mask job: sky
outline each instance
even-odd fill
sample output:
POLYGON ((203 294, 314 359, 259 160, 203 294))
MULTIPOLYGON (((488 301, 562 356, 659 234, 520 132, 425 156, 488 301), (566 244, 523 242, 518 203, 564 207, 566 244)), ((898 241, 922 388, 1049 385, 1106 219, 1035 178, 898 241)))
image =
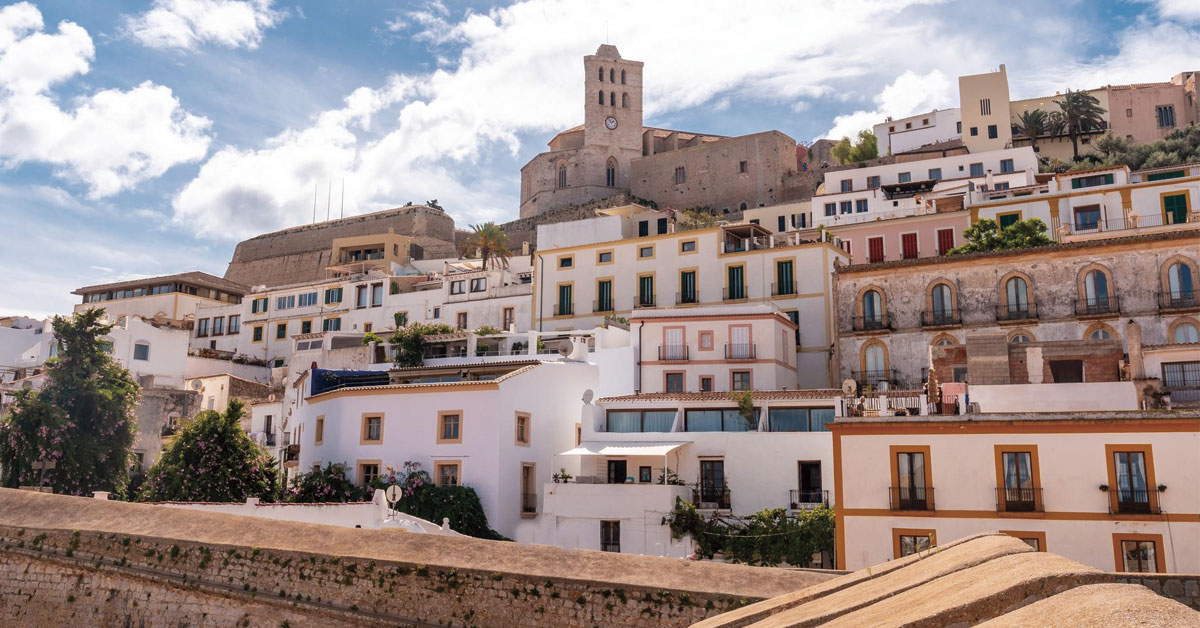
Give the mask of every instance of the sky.
POLYGON ((195 270, 222 275, 238 240, 302 223, 318 220, 437 199, 459 226, 517 218, 520 168, 558 131, 583 122, 582 58, 607 41, 618 46, 623 57, 644 61, 645 124, 725 136, 777 129, 802 142, 853 134, 891 115, 896 117, 957 105, 957 77, 1006 67, 1013 99, 1110 84, 1161 81, 1200 65, 1200 0, 964 0, 763 0, 754 2, 526 0, 503 5, 472 1, 68 0, 0 3, 0 304, 0 316, 68 313, 78 298, 69 292, 86 285, 195 270))

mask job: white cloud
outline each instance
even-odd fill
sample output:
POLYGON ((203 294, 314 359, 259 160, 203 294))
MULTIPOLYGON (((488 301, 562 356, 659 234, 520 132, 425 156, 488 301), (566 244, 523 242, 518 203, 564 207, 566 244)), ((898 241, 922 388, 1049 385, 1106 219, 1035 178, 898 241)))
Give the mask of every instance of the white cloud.
POLYGON ((41 14, 27 2, 0 9, 0 167, 12 168, 29 161, 53 165, 56 175, 86 185, 92 198, 109 196, 131 188, 141 181, 159 176, 175 164, 202 159, 207 152, 209 120, 186 113, 169 88, 146 82, 128 91, 109 89, 77 97, 72 110, 64 110, 48 90, 51 86, 87 72, 95 50, 88 32, 72 22, 61 22, 56 33, 43 32, 41 14))
POLYGON ((1200 3, 1195 0, 1157 0, 1155 3, 1157 7, 1159 14, 1163 17, 1171 19, 1178 19, 1184 21, 1200 21, 1200 3))
POLYGON ((133 16, 125 16, 123 31, 146 47, 194 49, 204 44, 212 44, 235 48, 256 49, 260 44, 266 30, 273 27, 286 17, 286 12, 272 9, 272 0, 155 0, 152 10, 133 16))
POLYGON ((875 98, 877 107, 870 111, 861 111, 836 116, 833 127, 821 137, 829 138, 854 137, 860 130, 870 130, 874 124, 881 122, 888 116, 899 118, 939 108, 952 107, 957 104, 957 85, 951 85, 951 81, 941 70, 933 70, 922 75, 907 71, 900 75, 875 98))

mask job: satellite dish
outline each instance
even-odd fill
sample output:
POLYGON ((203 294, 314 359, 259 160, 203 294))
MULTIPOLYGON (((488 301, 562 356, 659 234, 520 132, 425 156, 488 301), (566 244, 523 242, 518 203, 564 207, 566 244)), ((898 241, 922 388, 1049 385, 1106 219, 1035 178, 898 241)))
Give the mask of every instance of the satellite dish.
POLYGON ((402 496, 402 488, 398 485, 390 485, 385 491, 385 497, 388 502, 395 503, 399 501, 402 496))
POLYGON ((841 388, 843 393, 848 396, 852 396, 856 393, 857 389, 857 383, 854 379, 848 378, 843 381, 841 388))
POLYGON ((585 404, 590 404, 594 397, 594 392, 591 388, 584 391, 582 398, 582 402, 585 404))
POLYGON ((202 382, 198 379, 194 379, 190 384, 190 386, 193 390, 197 391, 201 390, 203 386, 202 382))

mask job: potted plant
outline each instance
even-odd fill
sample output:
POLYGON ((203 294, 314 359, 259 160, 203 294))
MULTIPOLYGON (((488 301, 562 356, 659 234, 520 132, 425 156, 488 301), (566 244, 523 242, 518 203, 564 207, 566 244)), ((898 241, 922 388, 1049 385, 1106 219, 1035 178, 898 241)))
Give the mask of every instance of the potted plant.
POLYGON ((1103 492, 1107 492, 1109 489, 1109 485, 1105 484, 1100 484, 1099 486, 1099 490, 1103 492))
POLYGON ((1156 489, 1160 492, 1164 492, 1167 490, 1167 486, 1164 484, 1159 484, 1156 489))
POLYGON ((560 471, 552 475, 552 479, 554 483, 568 483, 574 476, 565 471, 565 468, 560 468, 560 471))

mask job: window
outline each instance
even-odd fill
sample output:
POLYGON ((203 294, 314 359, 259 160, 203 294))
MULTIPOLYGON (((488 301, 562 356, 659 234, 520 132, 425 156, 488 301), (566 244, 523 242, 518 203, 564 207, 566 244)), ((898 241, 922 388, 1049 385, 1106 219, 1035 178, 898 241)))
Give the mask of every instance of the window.
POLYGON ((998 139, 998 129, 997 125, 988 125, 987 130, 989 139, 998 139))
POLYGON ((478 277, 470 280, 469 286, 470 292, 475 293, 486 291, 486 285, 487 281, 486 277, 478 277))
POLYGON ((312 332, 312 320, 305 320, 301 322, 300 334, 308 334, 312 332))
MULTIPOLYGON (((615 92, 609 92, 609 106, 616 107, 616 99, 615 92)), ((611 74, 610 76, 610 83, 611 81, 611 74)))
POLYGON ((639 258, 652 258, 654 255, 654 246, 645 246, 639 248, 639 253, 638 251, 639 258))
MULTIPOLYGON (((604 72, 604 68, 600 67, 598 70, 598 79, 600 82, 604 82, 605 73, 604 72)), ((603 104, 603 92, 601 92, 601 97, 600 104, 603 104)))
POLYGON ((872 289, 867 291, 863 294, 862 301, 862 313, 864 322, 864 326, 881 325, 884 317, 882 306, 882 295, 876 290, 872 289))
POLYGON ((982 116, 987 116, 991 115, 991 111, 990 98, 985 98, 980 100, 980 110, 982 116))
POLYGON ((940 180, 942 177, 942 172, 941 168, 931 168, 928 172, 928 179, 933 180, 940 180))
POLYGON ((280 296, 276 298, 276 309, 279 310, 291 309, 295 307, 296 299, 296 295, 288 295, 286 296, 280 296))
POLYGON ((573 314, 573 285, 568 283, 558 285, 558 303, 556 304, 554 314, 557 316, 565 316, 573 314))
POLYGON ((620 75, 620 83, 622 84, 626 84, 626 70, 622 69, 620 75))
POLYGON ((315 418, 314 441, 314 445, 319 445, 323 444, 324 423, 325 421, 324 416, 319 416, 315 418))
POLYGON ((462 438, 461 430, 462 428, 462 414, 458 411, 438 412, 438 430, 437 443, 462 443, 462 438))
POLYGON ((685 253, 695 252, 697 244, 696 240, 685 240, 680 242, 680 252, 685 253))
POLYGON ((276 330, 275 339, 282 339, 286 338, 287 334, 287 323, 280 323, 276 325, 276 330))
POLYGON ((317 303, 318 292, 312 292, 310 293, 303 293, 298 296, 298 307, 306 307, 314 305, 317 303))
POLYGON ((1100 209, 1099 205, 1091 205, 1078 207, 1074 209, 1075 225, 1076 231, 1093 230, 1098 228, 1100 220, 1100 209))
POLYGON ((461 481, 460 474, 460 465, 456 462, 435 462, 435 481, 438 486, 459 486, 461 481))
POLYGON ((906 233, 901 235, 902 253, 902 259, 914 259, 918 257, 918 241, 916 233, 906 233))
POLYGON ((700 460, 700 467, 700 507, 719 508, 729 508, 729 494, 725 481, 723 460, 700 460))
POLYGON ((230 315, 228 322, 228 335, 234 335, 240 333, 240 315, 230 315))
POLYGON ((252 301, 252 314, 263 313, 267 312, 268 304, 268 300, 265 296, 261 298, 257 298, 252 301))
POLYGON ((686 182, 686 170, 684 166, 675 167, 673 183, 678 184, 682 184, 686 182))
POLYGON ((855 202, 855 213, 866 213, 868 210, 868 199, 857 199, 855 202))
POLYGON ((456 314, 456 327, 459 329, 467 329, 467 312, 460 312, 456 314))
POLYGON ((1188 322, 1177 324, 1173 331, 1171 341, 1176 344, 1195 343, 1200 342, 1200 332, 1195 324, 1188 322))
POLYGON ((621 553, 620 538, 620 521, 601 520, 600 524, 601 536, 601 551, 621 553))
POLYGON ((929 447, 891 446, 892 464, 891 510, 933 510, 933 490, 930 470, 927 464, 929 457, 929 447))
POLYGON ((995 445, 997 469, 997 509, 1002 512, 1042 512, 1038 463, 1036 446, 995 445))
POLYGON ((196 323, 196 337, 205 337, 209 335, 209 319, 199 319, 196 323))
POLYGON ((1151 466, 1152 454, 1150 445, 1106 445, 1109 482, 1110 508, 1115 514, 1140 513, 1145 514, 1157 512, 1157 494, 1153 470, 1151 466))
POLYGON ((360 440, 360 444, 378 444, 382 442, 383 422, 383 415, 374 414, 376 415, 364 414, 362 417, 362 428, 360 440))
POLYGON ((777 217, 777 232, 783 233, 787 230, 787 216, 781 215, 777 217))
POLYGON ((709 392, 713 391, 713 386, 714 380, 712 376, 701 376, 699 379, 699 388, 701 392, 709 392))
POLYGON ((984 169, 982 163, 971 163, 970 166, 970 176, 975 177, 979 177, 984 175, 984 169))
POLYGON ((1109 308, 1109 298, 1108 277, 1106 273, 1100 270, 1091 270, 1084 277, 1084 304, 1087 311, 1107 312, 1109 308))
POLYGON ((644 275, 638 277, 638 305, 642 307, 653 307, 655 303, 655 296, 654 275, 644 275))
POLYGON ((680 393, 684 392, 684 373, 680 372, 674 372, 672 373, 666 373, 664 377, 664 388, 666 393, 680 393))
POLYGON ((1011 336, 1009 340, 1009 344, 1018 344, 1027 343, 1031 342, 1031 338, 1027 334, 1021 333, 1016 333, 1011 336))
POLYGON ((845 179, 840 181, 841 192, 848 192, 853 191, 853 184, 851 179, 845 179))
POLYGON ((613 188, 616 184, 616 161, 610 158, 607 163, 605 172, 606 180, 606 185, 613 188))
POLYGON ((657 220, 657 233, 661 235, 662 234, 666 234, 668 231, 668 219, 664 217, 657 220))
POLYGON ((212 320, 212 335, 217 336, 224 335, 224 317, 214 317, 212 320))
POLYGON ((905 129, 908 130, 912 128, 912 122, 906 122, 905 125, 905 129))
POLYGON ((1165 558, 1161 552, 1162 539, 1161 535, 1135 534, 1114 534, 1114 550, 1116 554, 1115 566, 1118 571, 1148 573, 1165 572, 1165 558))
POLYGON ((749 420, 741 414, 739 410, 732 408, 726 409, 694 409, 685 411, 685 421, 684 430, 690 432, 741 432, 752 431, 757 428, 758 416, 757 408, 749 420))
POLYGON ((676 410, 609 410, 606 414, 606 422, 605 431, 615 433, 658 432, 671 432, 674 422, 676 410))
POLYGON ((253 327, 252 332, 252 342, 262 342, 264 333, 264 328, 260 325, 253 327))
POLYGON ((1030 313, 1030 304, 1028 290, 1028 285, 1024 278, 1017 276, 1008 279, 1005 283, 1006 307, 1006 319, 1021 319, 1028 318, 1030 313))
POLYGON ((902 172, 898 174, 898 183, 906 183, 911 182, 911 172, 902 172))
POLYGON ((840 214, 848 214, 852 213, 852 201, 847 200, 840 202, 840 214))
POLYGON ((894 558, 900 558, 928 550, 936 545, 936 533, 932 530, 902 529, 893 529, 893 538, 894 558))
POLYGON ((1112 334, 1107 329, 1103 328, 1097 328, 1089 334, 1089 340, 1108 340, 1112 338, 1112 334))
POLYGON ((523 446, 529 446, 531 442, 531 424, 530 426, 531 417, 529 414, 519 412, 515 414, 515 444, 523 446))
POLYGON ((971 126, 969 131, 969 135, 973 137, 978 135, 978 127, 971 126))
POLYGON ((956 133, 960 135, 961 135, 962 131, 962 122, 957 120, 956 125, 956 133))
POLYGON ((751 371, 733 371, 731 374, 731 390, 736 391, 751 390, 751 371))
POLYGON ((741 175, 748 172, 748 164, 746 160, 740 160, 738 167, 738 171, 741 175))
POLYGON ((746 293, 744 281, 744 274, 745 270, 744 266, 727 266, 727 277, 726 300, 738 300, 746 298, 746 293))
POLYGON ((805 432, 828 431, 827 424, 834 420, 834 408, 770 408, 768 414, 770 432, 805 432))
POLYGON ((1001 173, 1011 173, 1015 171, 1014 160, 1010 158, 1011 159, 1004 159, 1000 161, 1000 169, 1001 173))
POLYGON ((837 206, 835 202, 830 202, 824 204, 825 216, 829 217, 836 215, 836 210, 837 206))
POLYGON ((773 291, 773 295, 791 295, 796 293, 796 284, 794 272, 794 264, 793 260, 780 260, 776 262, 776 281, 773 291))
POLYGON ((686 271, 681 271, 679 277, 679 295, 678 302, 681 304, 687 304, 698 303, 698 297, 696 281, 696 270, 688 270, 686 271))
POLYGON ((1162 364, 1163 383, 1168 388, 1191 387, 1200 387, 1200 362, 1193 361, 1191 362, 1180 362, 1166 363, 1162 364))
POLYGON ((329 305, 330 304, 341 303, 343 296, 343 288, 340 287, 336 288, 330 288, 325 290, 324 299, 325 304, 329 305))
POLYGON ((379 479, 380 475, 380 463, 359 463, 358 467, 360 483, 363 485, 370 485, 379 479))
POLYGON ((605 251, 597 253, 597 264, 605 264, 612 263, 613 259, 613 251, 605 251))
POLYGON ((945 255, 949 253, 949 251, 955 248, 954 243, 955 241, 953 228, 947 228, 937 230, 938 254, 941 255, 945 255))
POLYGON ((507 307, 502 309, 502 330, 509 330, 515 324, 515 308, 511 307, 507 307))
POLYGON ((1177 178, 1181 178, 1186 176, 1186 170, 1172 170, 1147 174, 1144 180, 1148 182, 1172 179, 1177 178))
POLYGON ((150 352, 150 345, 147 343, 139 343, 134 344, 133 358, 134 360, 147 361, 149 360, 150 352))
POLYGON ((700 350, 712 350, 714 346, 714 337, 712 331, 700 331, 698 335, 698 343, 700 350))
POLYGON ((1162 196, 1163 213, 1167 224, 1179 224, 1187 222, 1188 214, 1188 198, 1186 193, 1166 195, 1162 196))
POLYGON ((885 261, 884 242, 884 238, 880 236, 868 238, 868 263, 879 263, 885 261))
MULTIPOLYGON (((466 285, 465 280, 456 280, 450 282, 450 294, 455 295, 464 294, 466 285)), ((358 289, 363 291, 363 286, 358 289)), ((365 307, 365 305, 361 305, 358 307, 365 307)))
POLYGON ((638 237, 647 237, 649 234, 649 221, 644 220, 638 222, 638 237))
POLYGON ((933 286, 931 293, 932 315, 932 321, 936 324, 943 324, 953 322, 955 317, 954 298, 953 291, 950 285, 943 283, 939 283, 933 286))
POLYGON ((1112 173, 1073 178, 1071 182, 1072 189, 1078 189, 1106 185, 1112 185, 1114 182, 1114 175, 1112 173))
POLYGON ((1172 105, 1161 105, 1156 107, 1156 119, 1158 124, 1158 128, 1171 128, 1176 126, 1176 122, 1174 109, 1172 105))
POLYGON ((597 281, 597 299, 595 305, 594 311, 599 312, 605 312, 614 311, 613 302, 612 279, 597 281))
MULTIPOLYGON (((375 283, 370 286, 371 298, 370 307, 381 307, 383 304, 383 293, 384 295, 383 283, 375 283)), ((314 294, 314 300, 315 298, 315 292, 314 294)))
POLYGON ((522 517, 532 517, 536 516, 537 510, 537 497, 535 463, 522 463, 520 474, 521 506, 521 511, 522 517))
POLYGON ((996 215, 999 228, 1002 230, 1011 226, 1021 220, 1021 212, 1013 212, 1009 213, 996 215))
POLYGON ((340 331, 341 327, 341 319, 336 317, 334 318, 327 318, 322 321, 322 328, 324 332, 336 331, 340 331))

